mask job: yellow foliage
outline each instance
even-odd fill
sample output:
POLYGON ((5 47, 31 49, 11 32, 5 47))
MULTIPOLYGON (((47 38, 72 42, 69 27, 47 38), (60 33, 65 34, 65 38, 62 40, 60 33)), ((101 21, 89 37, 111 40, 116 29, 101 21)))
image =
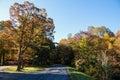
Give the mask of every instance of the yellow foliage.
POLYGON ((113 47, 112 43, 109 43, 108 45, 108 49, 112 49, 113 47))
POLYGON ((106 33, 104 35, 104 39, 107 40, 109 40, 110 36, 106 33))

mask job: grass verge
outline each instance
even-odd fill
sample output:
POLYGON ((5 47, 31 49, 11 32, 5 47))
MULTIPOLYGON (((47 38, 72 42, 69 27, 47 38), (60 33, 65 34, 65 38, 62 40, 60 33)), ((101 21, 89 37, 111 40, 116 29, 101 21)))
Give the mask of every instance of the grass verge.
POLYGON ((74 68, 70 67, 67 67, 68 72, 70 76, 70 80, 95 80, 95 79, 83 73, 78 71, 74 68))
MULTIPOLYGON (((22 72, 34 72, 44 70, 44 68, 42 67, 26 67, 19 72, 22 72)), ((8 68, 6 68, 2 71, 9 72, 17 72, 19 71, 16 71, 17 67, 18 66, 12 66, 8 68)))

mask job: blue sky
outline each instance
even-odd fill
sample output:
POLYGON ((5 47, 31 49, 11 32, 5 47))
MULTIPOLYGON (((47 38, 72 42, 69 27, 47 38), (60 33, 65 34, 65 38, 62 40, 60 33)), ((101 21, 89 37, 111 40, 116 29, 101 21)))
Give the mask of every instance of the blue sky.
MULTIPOLYGON (((55 34, 55 41, 59 42, 61 38, 67 38, 67 35, 70 33, 74 34, 73 35, 81 30, 86 31, 89 25, 90 26, 94 26, 96 27, 101 26, 105 26, 112 30, 115 34, 120 28, 120 0, 27 0, 35 4, 36 7, 41 8, 46 8, 48 15, 48 17, 50 17, 54 19, 55 29, 56 33, 55 34)), ((14 4, 14 2, 18 2, 22 4, 25 0, 0 0, 0 20, 5 20, 9 19, 9 10, 10 6, 14 4)))

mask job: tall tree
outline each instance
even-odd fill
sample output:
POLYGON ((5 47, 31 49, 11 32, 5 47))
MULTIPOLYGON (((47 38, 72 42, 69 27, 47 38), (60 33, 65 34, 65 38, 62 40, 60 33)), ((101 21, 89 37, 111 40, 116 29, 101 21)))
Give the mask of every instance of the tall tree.
POLYGON ((47 14, 45 9, 40 9, 34 6, 34 4, 27 1, 25 1, 24 4, 15 3, 13 4, 15 5, 11 6, 10 11, 10 18, 12 25, 16 30, 15 36, 16 34, 17 41, 19 45, 19 50, 18 65, 17 69, 19 72, 22 68, 23 62, 23 56, 24 58, 23 54, 25 53, 25 51, 28 47, 34 45, 31 43, 35 42, 35 38, 43 36, 43 38, 44 38, 48 37, 46 38, 52 39, 53 37, 54 26, 53 21, 51 18, 47 18, 47 14))

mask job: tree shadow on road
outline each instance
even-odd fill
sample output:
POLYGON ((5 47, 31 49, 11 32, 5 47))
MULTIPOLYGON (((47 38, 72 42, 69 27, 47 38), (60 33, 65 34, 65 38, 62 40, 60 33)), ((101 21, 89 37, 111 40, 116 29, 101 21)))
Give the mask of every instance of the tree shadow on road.
POLYGON ((42 73, 38 74, 28 73, 10 73, 4 72, 0 72, 0 80, 69 80, 69 76, 66 74, 52 73, 42 73))

